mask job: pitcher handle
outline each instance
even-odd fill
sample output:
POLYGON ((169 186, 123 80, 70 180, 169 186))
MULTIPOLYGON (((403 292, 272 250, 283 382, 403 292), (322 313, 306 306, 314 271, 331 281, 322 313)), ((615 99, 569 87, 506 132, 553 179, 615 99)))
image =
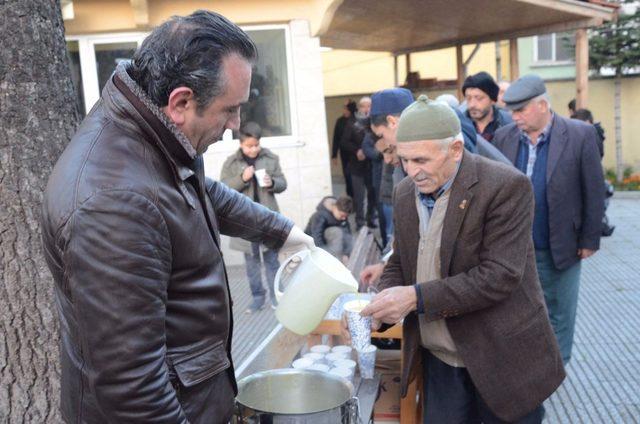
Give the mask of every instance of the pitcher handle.
POLYGON ((297 252, 292 255, 283 262, 278 269, 274 278, 273 285, 273 292, 275 295, 275 299, 277 303, 279 303, 284 293, 284 292, 280 291, 280 283, 281 275, 284 270, 289 263, 296 257, 302 258, 311 251, 307 250, 303 250, 298 252, 297 252))

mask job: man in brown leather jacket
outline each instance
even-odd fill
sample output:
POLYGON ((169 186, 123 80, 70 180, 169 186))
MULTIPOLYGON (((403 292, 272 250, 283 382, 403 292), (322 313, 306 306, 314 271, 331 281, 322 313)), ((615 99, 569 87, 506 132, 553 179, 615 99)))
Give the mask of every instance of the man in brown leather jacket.
POLYGON ((44 248, 55 283, 56 304, 60 318, 61 408, 66 422, 223 423, 230 419, 236 387, 230 351, 232 331, 231 299, 220 246, 219 233, 260 242, 272 248, 295 249, 313 245, 313 241, 287 219, 259 205, 219 183, 205 179, 201 154, 228 129, 238 129, 240 105, 248 99, 252 63, 256 56, 256 47, 244 32, 220 15, 200 10, 187 17, 175 17, 155 29, 136 52, 130 64, 120 64, 102 92, 100 100, 85 119, 53 170, 44 198, 42 219, 44 248))

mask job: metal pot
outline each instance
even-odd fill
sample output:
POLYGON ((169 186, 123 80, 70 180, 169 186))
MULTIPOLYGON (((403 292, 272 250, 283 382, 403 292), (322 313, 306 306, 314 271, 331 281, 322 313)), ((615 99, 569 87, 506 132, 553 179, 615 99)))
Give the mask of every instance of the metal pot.
POLYGON ((291 369, 277 369, 253 374, 239 381, 234 423, 269 424, 358 424, 358 400, 353 396, 354 386, 344 378, 319 371, 291 369))

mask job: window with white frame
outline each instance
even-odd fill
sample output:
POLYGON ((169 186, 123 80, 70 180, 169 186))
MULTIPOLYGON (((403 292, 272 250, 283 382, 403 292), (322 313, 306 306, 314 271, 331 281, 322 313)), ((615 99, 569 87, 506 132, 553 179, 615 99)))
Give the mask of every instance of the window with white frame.
MULTIPOLYGON (((256 44, 258 51, 258 59, 253 68, 249 102, 241 110, 243 122, 254 121, 262 126, 264 137, 289 137, 293 135, 292 124, 292 101, 288 31, 286 25, 264 26, 243 28, 256 44)), ((88 112, 99 98, 103 87, 119 62, 131 58, 147 33, 127 33, 123 34, 74 36, 67 37, 67 47, 73 83, 76 89, 76 98, 78 109, 84 113, 88 112)), ((233 138, 230 132, 225 132, 225 139, 233 138)))
POLYGON ((572 63, 575 59, 575 33, 553 33, 536 36, 533 39, 534 43, 534 62, 538 64, 553 64, 572 63))

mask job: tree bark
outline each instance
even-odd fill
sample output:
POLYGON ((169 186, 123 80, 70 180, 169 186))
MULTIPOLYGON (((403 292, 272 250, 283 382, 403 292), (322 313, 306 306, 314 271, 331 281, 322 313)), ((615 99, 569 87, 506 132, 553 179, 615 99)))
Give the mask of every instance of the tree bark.
POLYGON ((614 84, 615 88, 614 95, 614 112, 615 134, 616 158, 616 179, 619 184, 624 178, 624 168, 622 150, 622 139, 621 116, 621 96, 622 74, 622 70, 617 70, 614 84))
POLYGON ((55 162, 75 130, 77 115, 65 46, 64 31, 59 2, 47 0, 0 0, 0 35, 4 45, 0 50, 0 327, 0 422, 20 423, 25 422, 52 423, 60 422, 59 402, 58 325, 52 293, 53 283, 42 254, 39 221, 41 200, 47 179, 55 162))

